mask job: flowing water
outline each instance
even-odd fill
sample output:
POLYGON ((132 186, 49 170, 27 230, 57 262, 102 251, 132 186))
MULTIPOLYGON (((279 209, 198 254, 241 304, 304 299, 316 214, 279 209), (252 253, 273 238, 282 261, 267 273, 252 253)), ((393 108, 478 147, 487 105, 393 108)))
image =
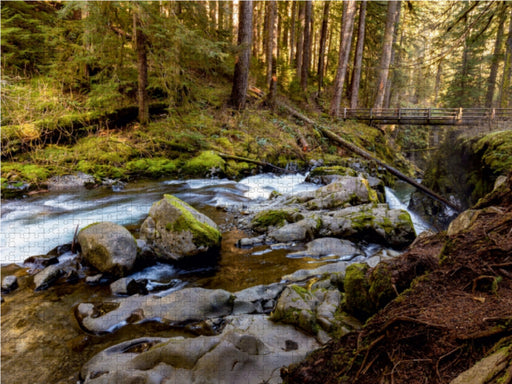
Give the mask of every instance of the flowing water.
MULTIPOLYGON (((222 248, 216 265, 185 270, 167 264, 158 264, 136 273, 135 278, 147 278, 150 282, 148 289, 157 291, 162 283, 172 280, 178 283, 170 289, 180 289, 186 286, 199 286, 207 288, 222 288, 233 292, 251 286, 276 282, 283 276, 300 269, 312 268, 337 260, 286 257, 289 253, 302 247, 278 247, 265 245, 244 249, 236 246, 237 240, 248 235, 234 226, 236 217, 252 205, 262 204, 273 190, 287 195, 315 189, 320 186, 304 182, 305 176, 300 174, 281 176, 265 174, 247 178, 238 182, 222 179, 207 179, 180 181, 141 181, 127 184, 124 189, 116 191, 107 188, 91 190, 80 189, 29 197, 22 200, 7 201, 2 204, 0 240, 0 261, 3 275, 17 274, 20 287, 12 293, 4 295, 5 301, 1 306, 2 346, 2 382, 44 384, 77 383, 80 366, 95 354, 111 345, 145 335, 168 337, 179 335, 194 337, 185 330, 170 328, 157 322, 125 326, 113 333, 104 335, 84 334, 77 324, 72 311, 80 302, 107 301, 112 297, 108 286, 90 286, 81 281, 75 284, 61 284, 44 291, 34 291, 29 271, 18 266, 29 256, 44 254, 59 245, 71 242, 76 229, 98 221, 112 221, 125 225, 137 235, 137 229, 152 205, 166 193, 173 194, 192 205, 213 219, 220 227, 223 233, 222 248)), ((400 201, 390 189, 386 194, 390 206, 404 208, 404 200, 400 201)), ((370 243, 364 249, 367 257, 381 248, 370 243)), ((417 231, 422 231, 420 222, 413 218, 417 231)), ((73 256, 65 253, 61 258, 73 256)), ((160 296, 169 291, 159 291, 160 296)))

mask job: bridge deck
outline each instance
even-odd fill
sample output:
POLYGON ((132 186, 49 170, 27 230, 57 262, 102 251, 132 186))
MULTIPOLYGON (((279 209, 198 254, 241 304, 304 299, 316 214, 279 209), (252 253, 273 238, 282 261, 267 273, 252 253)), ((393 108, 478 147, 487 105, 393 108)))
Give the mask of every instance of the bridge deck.
POLYGON ((343 119, 351 119, 372 122, 382 124, 399 124, 422 125, 476 125, 484 123, 488 123, 508 121, 512 121, 512 108, 388 108, 384 109, 362 108, 343 108, 343 119))

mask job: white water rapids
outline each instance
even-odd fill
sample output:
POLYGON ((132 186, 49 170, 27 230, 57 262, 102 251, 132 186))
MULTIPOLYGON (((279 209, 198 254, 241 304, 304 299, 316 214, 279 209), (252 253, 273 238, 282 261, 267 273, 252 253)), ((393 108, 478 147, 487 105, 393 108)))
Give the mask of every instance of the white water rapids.
MULTIPOLYGON (((238 182, 225 179, 203 179, 159 182, 155 181, 130 183, 121 192, 103 188, 92 190, 78 189, 61 193, 55 192, 37 196, 32 196, 25 199, 7 201, 2 204, 0 227, 0 264, 20 263, 30 256, 45 254, 59 245, 71 242, 77 225, 80 229, 92 223, 102 221, 111 221, 122 225, 137 224, 145 218, 152 204, 166 193, 173 194, 196 207, 243 206, 260 202, 268 198, 272 191, 290 195, 317 188, 321 186, 305 182, 305 176, 300 174, 278 176, 271 174, 262 174, 246 178, 238 182)), ((390 189, 386 189, 386 198, 391 208, 407 209, 390 189)), ((410 212, 417 234, 429 227, 415 214, 410 212)))

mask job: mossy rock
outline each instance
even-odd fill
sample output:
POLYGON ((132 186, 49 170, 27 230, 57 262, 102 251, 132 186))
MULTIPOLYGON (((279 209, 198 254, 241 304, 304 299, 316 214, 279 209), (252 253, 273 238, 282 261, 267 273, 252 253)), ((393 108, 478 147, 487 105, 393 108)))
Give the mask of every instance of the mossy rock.
POLYGON ((271 315, 271 319, 274 321, 294 325, 311 334, 317 334, 320 329, 320 327, 316 320, 316 309, 319 303, 318 299, 314 296, 312 292, 298 285, 290 285, 284 290, 278 300, 274 310, 271 315))
POLYGON ((369 267, 367 264, 356 263, 349 266, 346 270, 344 285, 345 293, 345 305, 346 311, 353 315, 358 319, 363 321, 375 313, 376 308, 369 293, 370 283, 367 274, 369 267))
POLYGON ((257 213, 251 222, 252 228, 257 231, 262 232, 266 231, 270 227, 281 227, 288 223, 293 223, 303 219, 303 216, 295 210, 267 210, 257 213))
POLYGON ((159 258, 166 260, 179 260, 216 250, 220 247, 221 235, 215 223, 210 219, 186 203, 171 195, 164 195, 163 199, 153 204, 150 210, 148 218, 144 221, 141 227, 141 237, 147 241, 149 246, 153 249, 159 258))
POLYGON ((182 168, 182 172, 186 175, 195 176, 219 176, 224 175, 226 161, 212 151, 204 151, 197 156, 193 158, 186 162, 182 168))
POLYGON ((393 299, 396 295, 392 285, 391 274, 392 273, 388 265, 384 263, 380 263, 373 269, 370 274, 369 281, 370 286, 368 291, 370 298, 374 304, 376 308, 382 308, 393 299))

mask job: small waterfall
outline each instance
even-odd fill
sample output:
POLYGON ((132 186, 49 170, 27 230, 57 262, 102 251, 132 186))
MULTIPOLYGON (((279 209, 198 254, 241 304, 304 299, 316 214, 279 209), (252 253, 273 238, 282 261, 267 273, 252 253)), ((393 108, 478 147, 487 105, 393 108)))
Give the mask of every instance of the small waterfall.
POLYGON ((413 225, 417 235, 423 232, 428 230, 432 230, 431 226, 427 223, 418 215, 408 209, 407 205, 400 200, 395 193, 391 188, 385 187, 385 193, 386 201, 388 205, 391 209, 401 209, 406 211, 410 214, 413 225))

